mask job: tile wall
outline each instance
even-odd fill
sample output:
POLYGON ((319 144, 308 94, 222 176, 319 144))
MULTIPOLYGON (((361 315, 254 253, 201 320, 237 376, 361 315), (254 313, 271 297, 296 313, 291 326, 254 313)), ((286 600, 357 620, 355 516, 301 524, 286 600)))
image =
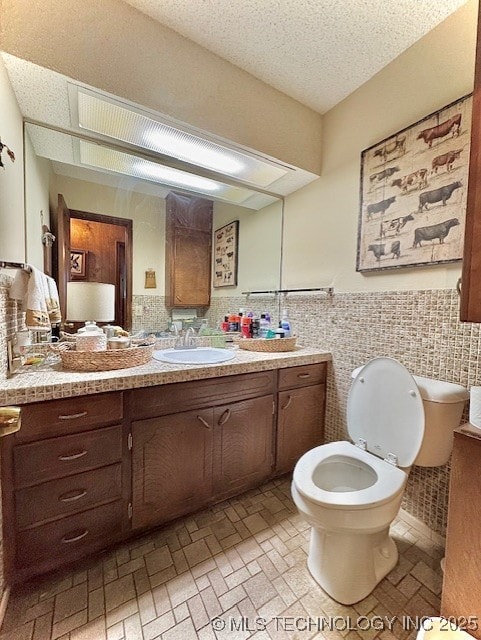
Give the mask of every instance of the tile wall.
MULTIPOLYGON (((287 308, 294 331, 299 337, 299 343, 328 350, 334 355, 328 379, 326 425, 326 441, 346 439, 346 405, 352 370, 375 356, 382 355, 397 358, 414 374, 462 384, 468 387, 481 384, 481 324, 459 323, 458 296, 454 290, 426 290, 422 291, 389 291, 370 293, 340 293, 330 297, 318 295, 288 297, 282 307, 287 308)), ((446 526, 449 465, 437 468, 414 467, 410 475, 403 506, 409 513, 425 523, 432 530, 444 536, 446 526)), ((209 312, 212 319, 222 317, 224 309, 251 308, 250 302, 240 298, 215 300, 209 312)), ((264 309, 268 309, 267 300, 262 302, 264 309)))

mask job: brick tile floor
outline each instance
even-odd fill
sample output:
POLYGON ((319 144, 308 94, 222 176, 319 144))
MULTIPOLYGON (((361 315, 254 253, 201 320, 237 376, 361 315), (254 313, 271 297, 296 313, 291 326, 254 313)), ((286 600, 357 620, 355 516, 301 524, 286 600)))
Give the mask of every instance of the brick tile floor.
POLYGON ((306 567, 309 527, 298 515, 290 497, 290 477, 284 477, 207 510, 185 518, 81 563, 73 571, 50 575, 24 585, 11 595, 0 640, 240 640, 299 639, 354 640, 359 639, 402 640, 415 637, 415 616, 438 615, 442 580, 440 565, 443 549, 399 516, 391 529, 400 552, 399 564, 368 597, 353 606, 341 605, 331 599, 311 577, 306 567))

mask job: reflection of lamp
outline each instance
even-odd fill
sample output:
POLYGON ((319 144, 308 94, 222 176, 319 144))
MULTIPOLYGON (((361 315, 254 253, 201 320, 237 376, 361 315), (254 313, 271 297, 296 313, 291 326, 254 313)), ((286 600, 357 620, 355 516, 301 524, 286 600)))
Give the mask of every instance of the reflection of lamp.
POLYGON ((82 282, 72 281, 67 283, 67 320, 75 322, 87 321, 110 322, 114 320, 115 314, 115 285, 95 282, 82 282))

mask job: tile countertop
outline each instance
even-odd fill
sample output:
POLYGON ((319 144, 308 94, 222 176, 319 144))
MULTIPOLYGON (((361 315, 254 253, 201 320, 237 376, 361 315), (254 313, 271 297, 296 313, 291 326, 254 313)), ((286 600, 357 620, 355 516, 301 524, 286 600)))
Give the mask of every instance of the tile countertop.
POLYGON ((276 353, 254 352, 236 348, 236 358, 225 363, 206 365, 186 365, 170 364, 154 360, 144 365, 130 368, 101 372, 72 372, 61 369, 61 365, 57 365, 48 370, 41 370, 18 374, 0 382, 0 406, 28 403, 75 396, 136 388, 179 382, 232 375, 331 361, 331 353, 314 348, 298 346, 294 351, 276 353))

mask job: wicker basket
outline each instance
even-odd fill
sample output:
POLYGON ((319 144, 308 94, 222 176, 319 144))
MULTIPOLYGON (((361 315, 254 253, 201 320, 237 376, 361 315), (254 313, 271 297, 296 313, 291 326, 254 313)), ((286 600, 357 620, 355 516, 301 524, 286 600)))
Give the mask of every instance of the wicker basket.
POLYGON ((295 348, 297 337, 293 336, 288 338, 274 339, 256 338, 238 339, 234 341, 239 347, 239 348, 251 351, 266 352, 282 352, 293 351, 295 348))
POLYGON ((133 367, 148 363, 151 360, 155 345, 153 344, 147 346, 108 350, 104 351, 91 351, 93 352, 70 350, 57 350, 62 362, 63 369, 79 371, 88 371, 92 372, 113 370, 133 367))

